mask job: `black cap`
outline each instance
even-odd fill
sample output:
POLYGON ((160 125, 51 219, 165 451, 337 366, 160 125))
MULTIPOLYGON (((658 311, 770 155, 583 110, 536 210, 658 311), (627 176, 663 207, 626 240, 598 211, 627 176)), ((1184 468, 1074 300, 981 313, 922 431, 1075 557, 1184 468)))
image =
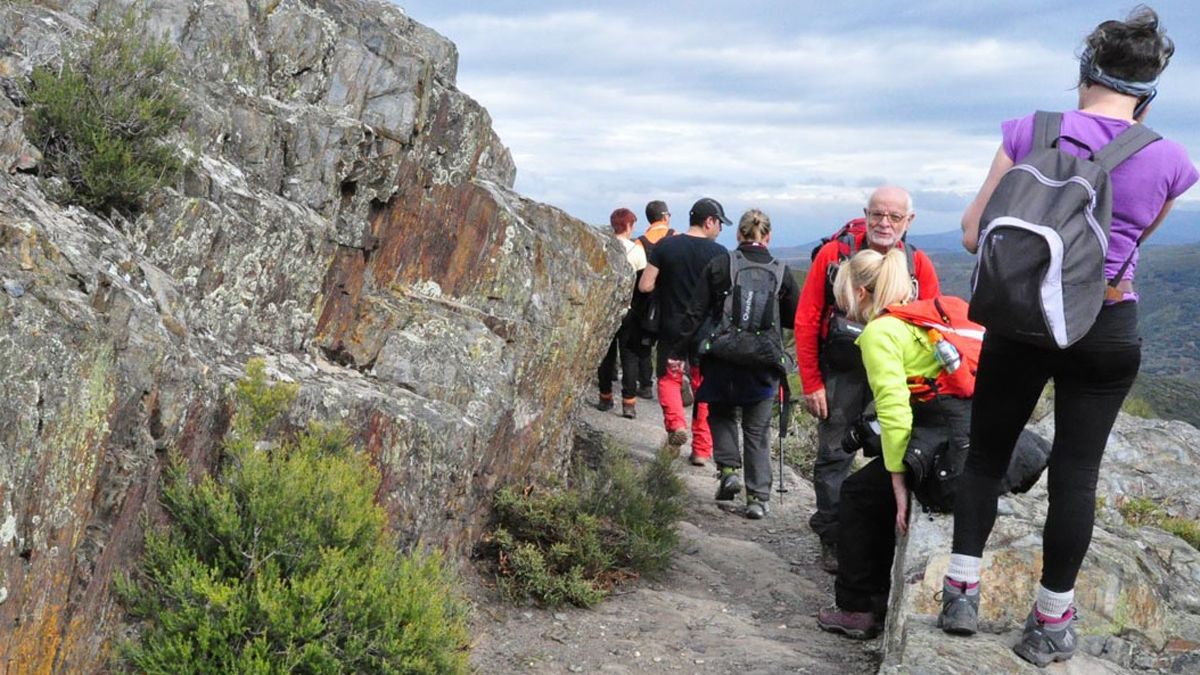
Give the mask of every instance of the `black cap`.
POLYGON ((699 200, 693 205, 689 214, 690 217, 689 224, 700 224, 708 217, 714 217, 726 225, 733 223, 725 216, 722 205, 714 199, 705 197, 699 200))

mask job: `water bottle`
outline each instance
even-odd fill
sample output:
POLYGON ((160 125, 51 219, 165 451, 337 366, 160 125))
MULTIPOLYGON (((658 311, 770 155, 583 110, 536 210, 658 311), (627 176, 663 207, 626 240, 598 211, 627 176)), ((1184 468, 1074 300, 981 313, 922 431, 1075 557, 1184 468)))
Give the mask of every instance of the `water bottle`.
POLYGON ((931 328, 929 331, 929 336, 933 346, 935 359, 942 368, 948 373, 953 373, 958 369, 961 364, 961 358, 957 349, 953 344, 946 340, 940 332, 931 328))

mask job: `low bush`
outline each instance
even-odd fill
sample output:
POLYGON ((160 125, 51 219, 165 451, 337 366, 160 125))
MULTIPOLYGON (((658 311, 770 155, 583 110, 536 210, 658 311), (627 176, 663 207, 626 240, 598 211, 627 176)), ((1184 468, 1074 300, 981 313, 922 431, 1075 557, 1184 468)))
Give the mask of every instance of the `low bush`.
POLYGON ((380 478, 362 454, 351 451, 345 432, 316 427, 264 450, 261 433, 290 402, 295 388, 266 384, 262 362, 251 362, 247 378, 237 385, 237 411, 219 475, 192 480, 179 460, 169 470, 161 500, 170 519, 169 528, 148 533, 144 556, 133 578, 118 578, 116 590, 132 617, 140 621, 140 637, 119 647, 119 666, 141 673, 338 673, 349 672, 450 673, 467 671, 465 604, 452 589, 453 581, 436 552, 402 555, 374 498, 380 478))
POLYGON ((600 602, 615 585, 642 575, 653 576, 664 572, 678 543, 676 524, 683 514, 684 485, 674 470, 676 452, 666 447, 640 471, 633 465, 626 450, 608 445, 596 469, 577 466, 570 487, 502 488, 495 498, 496 525, 485 540, 483 550, 495 566, 499 589, 513 601, 532 599, 552 606, 565 603, 588 607, 600 602))
POLYGON ((1128 497, 1120 500, 1117 507, 1119 511, 1128 524, 1135 527, 1154 526, 1182 539, 1194 548, 1200 550, 1200 522, 1189 518, 1170 516, 1160 504, 1148 498, 1140 497, 1128 497))
POLYGON ((89 46, 78 53, 67 54, 59 67, 40 66, 32 74, 26 129, 30 139, 43 153, 42 174, 62 179, 51 195, 63 203, 74 204, 104 215, 114 210, 129 217, 140 211, 147 195, 160 186, 174 181, 183 165, 175 149, 163 141, 179 129, 187 114, 175 68, 178 53, 167 43, 146 34, 138 13, 131 11, 120 20, 103 23, 89 46))

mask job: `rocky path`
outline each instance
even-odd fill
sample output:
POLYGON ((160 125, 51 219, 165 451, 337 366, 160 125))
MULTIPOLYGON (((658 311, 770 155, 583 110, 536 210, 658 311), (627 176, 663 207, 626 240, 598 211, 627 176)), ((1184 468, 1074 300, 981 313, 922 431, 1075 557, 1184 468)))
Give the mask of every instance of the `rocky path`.
MULTIPOLYGON (((814 623, 817 610, 832 600, 833 578, 818 568, 819 543, 805 523, 815 501, 810 484, 785 468, 786 495, 773 495, 772 513, 766 520, 750 521, 742 516, 740 502, 721 504, 713 500, 715 481, 712 467, 698 468, 681 461, 679 468, 689 492, 688 512, 680 526, 683 542, 668 575, 656 581, 642 581, 625 588, 594 609, 515 607, 501 603, 476 579, 472 663, 479 673, 635 673, 658 672, 763 674, 770 673, 834 674, 875 672, 879 663, 879 640, 859 643, 820 631, 814 623)), ((657 402, 639 400, 639 420, 626 420, 614 412, 582 411, 582 422, 614 437, 640 457, 648 459, 665 440, 657 402)))

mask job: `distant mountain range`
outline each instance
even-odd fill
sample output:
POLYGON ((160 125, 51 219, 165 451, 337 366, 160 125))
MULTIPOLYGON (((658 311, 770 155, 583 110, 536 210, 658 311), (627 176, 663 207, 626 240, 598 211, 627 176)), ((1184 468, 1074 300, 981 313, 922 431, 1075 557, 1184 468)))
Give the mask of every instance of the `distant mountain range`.
MULTIPOLYGON (((1172 245, 1159 241, 1158 245, 1148 246, 1143 250, 1137 271, 1135 286, 1140 296, 1139 326, 1143 341, 1143 356, 1140 374, 1133 393, 1144 398, 1158 416, 1169 419, 1182 419, 1200 428, 1200 244, 1172 245)), ((914 242, 928 253, 935 264, 943 293, 970 298, 969 280, 975 260, 955 242, 953 247, 940 248, 936 242, 958 237, 956 233, 913 237, 914 242)), ((811 247, 792 247, 775 251, 802 277, 808 268, 811 247)))
MULTIPOLYGON (((1146 242, 1146 247, 1175 246, 1200 243, 1200 221, 1179 223, 1170 220, 1146 242)), ((963 251, 961 244, 961 231, 957 230, 935 233, 913 233, 909 238, 916 246, 928 252, 958 252, 963 251)), ((820 244, 819 239, 801 245, 780 247, 773 249, 774 253, 786 260, 809 260, 814 247, 820 244)))

